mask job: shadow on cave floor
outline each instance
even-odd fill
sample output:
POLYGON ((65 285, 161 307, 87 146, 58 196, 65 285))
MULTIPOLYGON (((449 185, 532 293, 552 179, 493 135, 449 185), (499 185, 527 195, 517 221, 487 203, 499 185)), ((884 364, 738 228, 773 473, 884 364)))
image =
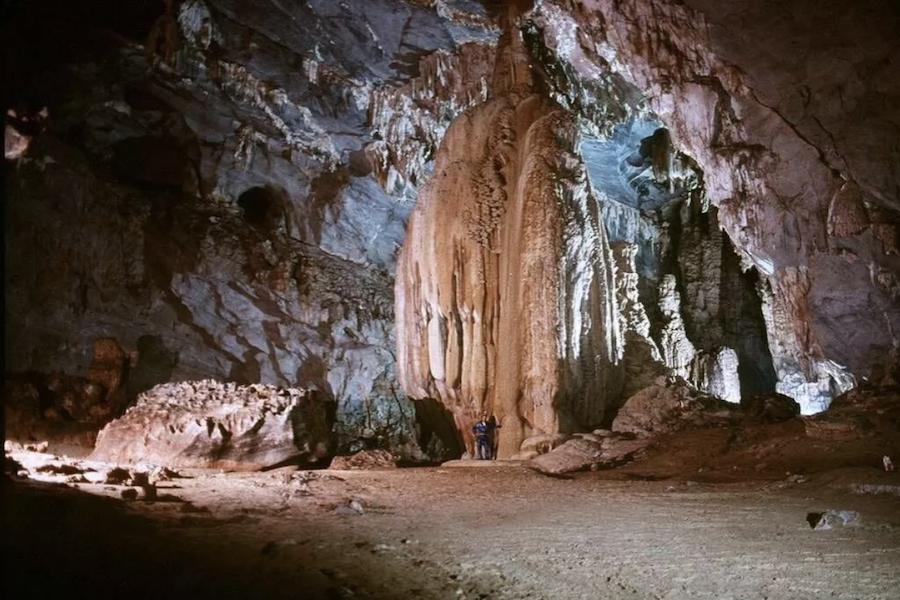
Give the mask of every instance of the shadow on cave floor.
POLYGON ((836 597, 887 600, 900 583, 895 561, 900 548, 899 497, 883 490, 900 489, 898 475, 860 467, 817 473, 806 480, 748 481, 713 485, 703 481, 602 480, 602 473, 582 472, 554 479, 524 468, 461 469, 441 468, 301 471, 289 467, 264 473, 193 472, 160 485, 160 491, 180 502, 122 502, 123 485, 47 484, 7 480, 4 490, 4 593, 12 599, 82 598, 143 600, 152 598, 333 600, 342 599, 474 598, 504 600, 539 598, 602 598, 610 600, 639 597, 720 598, 726 587, 735 597, 814 598, 801 592, 812 586, 836 591, 836 597), (835 509, 859 512, 862 526, 834 532, 814 532, 807 522, 808 515, 835 509), (870 493, 853 492, 852 483, 870 485, 870 493), (711 558, 717 562, 715 574, 707 568, 711 558))
MULTIPOLYGON (((370 543, 346 537, 342 519, 330 510, 323 511, 338 527, 313 519, 298 519, 281 507, 264 506, 248 496, 234 497, 234 490, 223 484, 218 495, 230 508, 213 512, 188 502, 127 502, 74 489, 64 484, 7 480, 4 487, 3 584, 5 597, 16 600, 57 598, 134 599, 184 598, 225 600, 280 599, 313 600, 359 597, 388 600, 414 597, 407 584, 398 584, 395 590, 368 584, 370 573, 377 572, 380 579, 415 582, 399 565, 377 564, 379 551, 370 543), (333 559, 344 542, 365 558, 349 565, 333 559), (278 522, 290 524, 291 534, 279 533, 278 522), (272 516, 276 523, 266 522, 272 516)), ((166 488, 178 495, 181 484, 166 488)), ((121 486, 105 486, 109 492, 121 486)))
MULTIPOLYGON (((15 599, 82 598, 135 600, 188 597, 201 600, 474 598, 498 600, 661 597, 717 600, 724 595, 792 600, 821 597, 808 590, 829 589, 838 597, 893 600, 900 583, 895 561, 900 552, 900 471, 887 472, 881 464, 884 454, 900 460, 898 404, 860 394, 857 400, 836 406, 833 413, 778 422, 730 421, 657 435, 622 467, 550 477, 507 461, 462 461, 426 468, 337 468, 302 470, 293 465, 255 473, 189 469, 159 484, 159 501, 123 501, 130 487, 76 478, 97 467, 82 461, 82 471, 28 469, 55 478, 53 484, 9 478, 4 482, 4 596, 15 599), (831 532, 813 531, 807 518, 831 511, 858 513, 858 524, 831 532)), ((78 464, 79 460, 44 454, 40 460, 78 464)))

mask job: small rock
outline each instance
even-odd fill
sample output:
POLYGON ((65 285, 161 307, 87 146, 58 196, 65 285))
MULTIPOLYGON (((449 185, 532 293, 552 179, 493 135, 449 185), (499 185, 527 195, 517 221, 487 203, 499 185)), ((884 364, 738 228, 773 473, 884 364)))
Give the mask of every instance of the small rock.
POLYGON ((334 510, 334 514, 343 515, 358 515, 362 513, 354 509, 347 505, 339 505, 334 510))
POLYGON ((45 453, 49 446, 49 442, 45 441, 34 443, 25 445, 25 450, 40 453, 45 453))
POLYGON ((112 485, 121 485, 131 479, 131 473, 126 469, 119 467, 115 467, 107 472, 104 483, 112 485))
POLYGON ((181 474, 166 467, 155 467, 149 474, 149 481, 154 484, 160 481, 170 481, 177 478, 181 478, 181 474))
POLYGON ((859 513, 855 511, 839 510, 827 510, 823 512, 812 512, 807 514, 806 520, 814 530, 829 530, 838 527, 851 527, 859 524, 860 517, 859 513))
POLYGON ((133 501, 137 500, 138 496, 138 490, 134 488, 128 488, 121 491, 121 498, 126 501, 133 501))

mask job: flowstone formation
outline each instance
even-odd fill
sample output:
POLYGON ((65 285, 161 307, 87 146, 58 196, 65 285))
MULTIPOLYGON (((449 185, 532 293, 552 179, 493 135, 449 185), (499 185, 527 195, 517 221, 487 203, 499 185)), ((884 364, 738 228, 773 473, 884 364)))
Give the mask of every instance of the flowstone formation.
POLYGON ((522 38, 515 29, 502 38, 490 99, 457 119, 447 132, 436 157, 434 174, 421 191, 399 262, 396 288, 398 355, 401 382, 412 397, 437 399, 449 410, 459 431, 468 432, 481 411, 495 414, 500 421, 499 452, 502 457, 517 452, 523 439, 538 432, 550 432, 603 421, 607 395, 615 398, 622 386, 621 371, 613 367, 616 337, 612 259, 582 165, 574 153, 577 130, 571 116, 535 91, 522 38))
POLYGON ((500 44, 490 99, 454 120, 437 153, 433 177, 423 188, 410 222, 397 273, 396 300, 399 375, 408 396, 438 400, 448 410, 467 447, 471 424, 484 411, 499 418, 499 455, 516 455, 523 440, 536 435, 585 431, 608 424, 622 402, 663 374, 679 375, 698 388, 735 403, 743 395, 775 390, 775 379, 755 273, 745 274, 704 193, 701 171, 691 159, 673 148, 667 129, 652 114, 638 90, 611 72, 591 89, 578 87, 544 42, 532 12, 510 18, 500 44))

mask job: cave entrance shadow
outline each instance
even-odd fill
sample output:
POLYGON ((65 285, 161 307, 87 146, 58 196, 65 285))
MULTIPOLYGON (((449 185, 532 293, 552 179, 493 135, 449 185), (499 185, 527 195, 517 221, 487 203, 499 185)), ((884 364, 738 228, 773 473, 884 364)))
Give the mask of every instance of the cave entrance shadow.
POLYGON ((429 456, 440 462, 461 458, 463 452, 464 444, 461 434, 457 429, 452 413, 437 400, 432 398, 414 400, 415 416, 419 431, 418 442, 421 449, 429 456))

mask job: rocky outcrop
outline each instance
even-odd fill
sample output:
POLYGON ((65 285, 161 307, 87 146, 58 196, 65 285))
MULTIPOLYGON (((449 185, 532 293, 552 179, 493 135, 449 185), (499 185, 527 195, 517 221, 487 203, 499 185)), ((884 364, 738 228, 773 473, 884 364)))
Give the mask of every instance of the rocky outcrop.
POLYGON ((451 411, 455 424, 465 435, 482 411, 499 418, 499 456, 515 453, 524 438, 540 433, 553 433, 602 422, 608 399, 615 398, 622 385, 621 371, 613 366, 618 337, 612 257, 583 168, 574 152, 576 128, 570 116, 535 92, 520 32, 512 29, 501 41, 491 98, 454 121, 437 152, 434 175, 423 188, 408 227, 407 238, 399 260, 396 289, 399 376, 406 392, 414 398, 437 398, 451 411))
POLYGON ((900 203, 896 189, 898 156, 892 140, 897 138, 897 103, 882 100, 897 96, 898 66, 891 58, 898 16, 880 2, 866 2, 851 9, 840 2, 816 3, 797 2, 777 7, 764 0, 743 4, 739 16, 729 7, 705 1, 608 2, 596 0, 561 0, 541 3, 533 18, 548 47, 554 47, 574 90, 600 72, 607 78, 618 75, 645 93, 646 106, 668 127, 674 146, 692 157, 702 172, 705 192, 719 211, 720 224, 742 256, 743 266, 756 268, 779 321, 767 320, 767 335, 780 391, 798 399, 806 413, 822 409, 835 394, 882 367, 896 345, 900 314, 892 295, 892 275, 900 270, 892 233, 900 203), (878 81, 879 92, 869 92, 865 81, 878 81), (865 45, 847 42, 866 38, 865 45))
POLYGON ((102 10, 103 2, 17 7, 3 20, 3 43, 11 52, 6 129, 6 269, 6 371, 88 375, 97 338, 112 339, 119 349, 93 368, 92 410, 120 410, 129 399, 159 383, 204 377, 315 390, 337 400, 337 432, 343 452, 389 447, 413 455, 420 444, 432 460, 464 453, 471 419, 483 409, 501 416, 501 453, 514 454, 525 437, 606 426, 622 403, 662 374, 677 373, 698 388, 727 399, 776 391, 796 399, 805 414, 820 411, 839 393, 892 372, 900 351, 897 110, 896 14, 880 0, 776 3, 754 0, 736 6, 704 0, 549 0, 500 4, 464 0, 307 2, 189 0, 102 10))
POLYGON ((628 433, 643 437, 673 432, 688 427, 700 427, 726 425, 740 418, 740 412, 737 406, 707 394, 699 393, 682 379, 661 377, 650 386, 630 397, 619 410, 612 424, 612 431, 619 433, 628 433))
POLYGON ((236 470, 257 470, 278 465, 316 463, 331 456, 334 450, 333 423, 334 406, 315 392, 264 385, 239 386, 206 380, 161 385, 139 396, 136 403, 120 418, 113 421, 101 430, 91 459, 104 462, 130 464, 152 464, 170 467, 217 468, 236 470))

